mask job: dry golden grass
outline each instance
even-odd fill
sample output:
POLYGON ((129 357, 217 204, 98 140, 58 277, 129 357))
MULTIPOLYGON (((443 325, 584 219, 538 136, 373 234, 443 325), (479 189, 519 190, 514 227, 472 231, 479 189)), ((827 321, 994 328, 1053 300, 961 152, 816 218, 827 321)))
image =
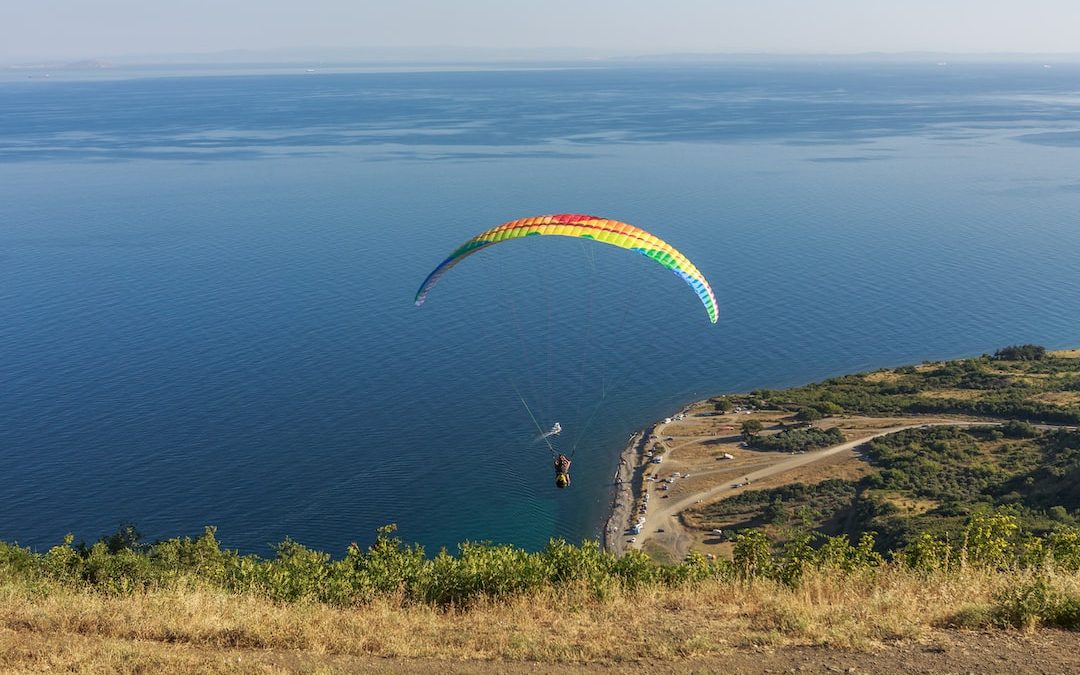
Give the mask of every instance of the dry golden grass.
POLYGON ((1051 373, 1041 373, 1027 372, 1025 373, 1012 373, 1008 375, 1015 381, 1020 382, 1024 382, 1030 385, 1036 386, 1044 384, 1048 380, 1055 376, 1051 373))
MULTIPOLYGON (((224 671, 238 666, 220 653, 250 650, 277 650, 319 657, 349 656, 557 663, 617 663, 642 659, 670 659, 719 654, 732 649, 766 645, 818 645, 860 649, 897 638, 921 639, 966 613, 989 607, 994 594, 1023 582, 1026 574, 971 571, 927 576, 890 566, 879 573, 844 576, 829 572, 811 572, 796 590, 773 582, 711 582, 692 587, 617 592, 599 601, 582 589, 553 590, 504 601, 482 603, 468 610, 444 610, 383 600, 349 610, 314 604, 279 604, 253 597, 202 590, 150 592, 122 598, 50 587, 47 592, 9 583, 0 590, 0 671, 43 670, 74 659, 99 671, 150 670, 201 670, 194 663, 221 663, 224 671), (207 654, 193 654, 189 648, 208 650, 207 654)), ((1054 577, 1055 586, 1080 595, 1080 575, 1054 577)))
POLYGON ((1033 395, 1031 398, 1038 401, 1049 403, 1060 406, 1067 406, 1080 403, 1080 391, 1057 391, 1053 392, 1045 392, 1033 395))
POLYGON ((895 382, 900 380, 902 376, 892 371, 886 370, 864 374, 863 379, 868 382, 895 382))
POLYGON ((965 400, 975 400, 985 395, 985 391, 972 389, 940 389, 936 390, 930 390, 919 392, 917 396, 923 398, 965 400))
POLYGON ((1080 358, 1080 349, 1072 349, 1068 350, 1064 350, 1054 351, 1049 352, 1052 356, 1060 358, 1080 358))
POLYGON ((898 508, 903 513, 907 516, 910 516, 925 513, 940 506, 939 502, 932 500, 900 497, 898 496, 890 496, 885 499, 898 508))

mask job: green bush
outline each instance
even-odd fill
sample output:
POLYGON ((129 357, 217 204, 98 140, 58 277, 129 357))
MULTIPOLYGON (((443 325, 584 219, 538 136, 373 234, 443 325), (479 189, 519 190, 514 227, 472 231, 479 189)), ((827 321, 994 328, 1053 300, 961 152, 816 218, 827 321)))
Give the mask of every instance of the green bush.
POLYGON ((795 452, 827 447, 843 443, 845 439, 842 432, 836 428, 825 430, 817 428, 810 428, 806 429, 789 429, 769 436, 755 436, 750 442, 751 447, 761 450, 785 452, 795 452))
MULTIPOLYGON (((220 549, 213 527, 197 538, 176 538, 149 545, 112 551, 104 539, 90 547, 72 545, 72 536, 43 554, 0 543, 0 579, 45 588, 54 582, 115 596, 183 584, 258 595, 282 602, 310 601, 350 607, 384 596, 411 603, 465 607, 482 598, 501 598, 564 586, 586 588, 599 599, 618 588, 690 584, 716 578, 749 580, 767 579, 797 587, 808 569, 823 569, 842 574, 871 572, 890 563, 875 548, 875 535, 865 532, 854 546, 847 537, 823 537, 813 532, 796 531, 778 546, 759 530, 745 529, 734 536, 733 561, 711 561, 696 551, 679 564, 661 565, 637 550, 618 558, 590 540, 578 546, 554 538, 542 551, 530 552, 509 545, 461 543, 455 556, 444 550, 429 560, 421 547, 404 544, 389 526, 379 529, 374 543, 364 551, 354 543, 339 561, 286 538, 271 560, 220 549)), ((1080 571, 1080 529, 1064 526, 1044 537, 1023 533, 1014 515, 989 511, 969 517, 960 546, 925 531, 893 555, 898 564, 926 572, 947 572, 961 565, 1003 569, 1027 568, 1042 577, 1056 570, 1080 571)), ((1003 624, 1026 626, 1033 622, 1075 628, 1080 614, 1080 600, 1037 584, 1011 590, 995 600, 994 615, 1003 624)))
POLYGON ((969 521, 964 534, 964 540, 961 553, 963 562, 973 565, 997 569, 1017 566, 1020 559, 1017 555, 1019 524, 1014 516, 1001 513, 975 514, 969 521))
POLYGON ((1063 592, 1055 588, 1047 577, 1041 575, 1029 582, 1010 587, 995 596, 994 601, 994 617, 1002 624, 1029 630, 1042 626, 1049 626, 1073 630, 1080 630, 1080 596, 1063 592))
POLYGON ((1031 344, 1026 344, 1022 345, 1013 345, 997 350, 994 355, 995 359, 1014 361, 1033 361, 1045 359, 1047 355, 1047 350, 1042 346, 1031 344))
POLYGON ((770 577, 774 572, 775 566, 769 541, 765 534, 759 530, 749 529, 740 532, 736 535, 733 548, 733 564, 736 575, 741 579, 750 579, 760 577, 770 577))

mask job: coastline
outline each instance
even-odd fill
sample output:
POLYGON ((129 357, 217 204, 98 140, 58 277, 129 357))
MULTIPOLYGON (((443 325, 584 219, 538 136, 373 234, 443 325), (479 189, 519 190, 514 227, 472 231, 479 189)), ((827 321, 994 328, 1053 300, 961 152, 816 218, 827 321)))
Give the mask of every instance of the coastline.
POLYGON ((633 514, 635 505, 640 497, 642 476, 642 461, 646 440, 655 428, 654 424, 631 435, 626 445, 620 454, 620 460, 613 476, 610 510, 602 532, 601 543, 604 549, 621 556, 625 549, 623 533, 630 525, 630 519, 633 514))
MULTIPOLYGON (((653 422, 631 435, 623 449, 612 479, 609 510, 600 541, 605 549, 619 557, 632 547, 675 563, 693 549, 710 556, 730 555, 730 546, 718 527, 728 528, 730 523, 703 525, 693 514, 694 507, 751 490, 767 489, 797 481, 814 482, 829 478, 862 476, 869 470, 858 447, 873 439, 917 427, 991 425, 1010 419, 1009 410, 992 416, 963 400, 951 401, 951 407, 933 412, 897 412, 879 415, 842 411, 819 418, 816 422, 801 421, 791 412, 796 403, 758 406, 747 394, 723 394, 730 405, 721 407, 711 397, 685 405, 679 412, 653 422), (841 439, 828 445, 788 451, 763 451, 748 446, 739 428, 749 422, 756 422, 760 433, 769 435, 804 426, 840 432, 841 439)), ((860 374, 858 380, 867 382, 870 388, 883 379, 907 377, 916 381, 920 393, 932 394, 951 391, 917 374, 951 362, 945 361, 860 374)), ((1080 420, 1080 398, 1074 399, 1076 408, 1055 406, 1039 410, 1045 417, 1035 417, 1035 424, 1051 428, 1080 420)), ((1080 350, 1059 350, 1048 353, 1058 359, 1080 359, 1080 350)), ((1018 419, 1029 419, 1032 413, 1026 409, 1017 410, 1018 419)), ((1078 366, 1058 364, 1062 372, 1074 372, 1078 366)), ((1001 372, 1016 376, 1012 369, 1001 372)))
MULTIPOLYGON (((620 460, 613 476, 611 506, 601 535, 601 544, 604 549, 618 556, 622 556, 628 545, 626 533, 633 526, 638 508, 646 494, 644 485, 646 469, 649 465, 647 455, 649 443, 657 440, 660 425, 666 424, 664 420, 657 420, 631 435, 626 445, 620 454, 620 460)), ((686 405, 666 419, 670 421, 674 416, 688 414, 691 409, 703 401, 696 401, 686 405)))
MULTIPOLYGON (((627 532, 635 522, 635 512, 646 493, 644 487, 645 471, 648 465, 646 453, 650 441, 655 441, 659 433, 659 427, 665 423, 661 418, 632 434, 620 454, 620 460, 612 479, 612 495, 609 513, 602 530, 601 543, 602 548, 621 557, 627 548, 627 532)), ((690 410, 707 399, 686 404, 666 419, 670 421, 674 416, 688 414, 690 410)))

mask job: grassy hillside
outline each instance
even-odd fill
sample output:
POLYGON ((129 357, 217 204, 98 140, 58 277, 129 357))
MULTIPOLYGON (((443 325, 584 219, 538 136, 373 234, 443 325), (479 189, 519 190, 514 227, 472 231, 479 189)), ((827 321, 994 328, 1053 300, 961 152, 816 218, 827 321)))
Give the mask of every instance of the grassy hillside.
POLYGON ((1043 538, 1025 533, 1011 516, 991 515, 971 518, 961 544, 952 544, 928 534, 887 558, 876 553, 870 536, 853 546, 842 536, 815 548, 795 539, 775 549, 759 530, 738 536, 732 561, 709 561, 696 555, 683 564, 664 568, 636 553, 618 560, 591 544, 578 548, 557 541, 538 554, 505 547, 468 545, 457 554, 426 558, 385 531, 368 551, 352 549, 339 561, 289 542, 272 561, 221 550, 210 530, 198 539, 175 539, 148 546, 110 548, 106 541, 84 549, 66 543, 40 555, 14 546, 0 545, 0 670, 72 669, 114 672, 158 671, 264 671, 253 664, 270 660, 274 669, 329 670, 344 656, 583 663, 717 656, 764 646, 816 645, 858 649, 896 639, 930 639, 939 629, 1049 626, 1080 630, 1080 529, 1064 527, 1043 538))
POLYGON ((752 396, 765 404, 795 410, 811 408, 825 415, 843 414, 886 415, 929 413, 942 414, 949 413, 1070 425, 1080 424, 1080 351, 1021 353, 1022 359, 1015 360, 1017 346, 981 358, 929 363, 833 378, 818 383, 781 391, 757 390, 752 396))

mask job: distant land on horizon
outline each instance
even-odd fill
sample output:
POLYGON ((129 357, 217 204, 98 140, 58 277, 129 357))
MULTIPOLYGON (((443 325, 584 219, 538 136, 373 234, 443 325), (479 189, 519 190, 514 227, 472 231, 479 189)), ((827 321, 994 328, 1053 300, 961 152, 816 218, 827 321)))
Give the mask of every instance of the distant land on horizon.
POLYGON ((155 53, 86 56, 81 58, 26 58, 0 64, 7 69, 100 69, 125 66, 178 65, 318 65, 331 66, 400 63, 432 65, 446 65, 460 63, 554 62, 580 62, 633 63, 670 62, 689 63, 820 60, 843 62, 866 61, 906 62, 917 61, 985 62, 1010 61, 1080 62, 1080 52, 1036 53, 1004 52, 973 53, 921 51, 837 53, 702 52, 668 53, 623 53, 574 47, 552 48, 485 48, 434 46, 427 47, 289 48, 285 49, 155 53))

